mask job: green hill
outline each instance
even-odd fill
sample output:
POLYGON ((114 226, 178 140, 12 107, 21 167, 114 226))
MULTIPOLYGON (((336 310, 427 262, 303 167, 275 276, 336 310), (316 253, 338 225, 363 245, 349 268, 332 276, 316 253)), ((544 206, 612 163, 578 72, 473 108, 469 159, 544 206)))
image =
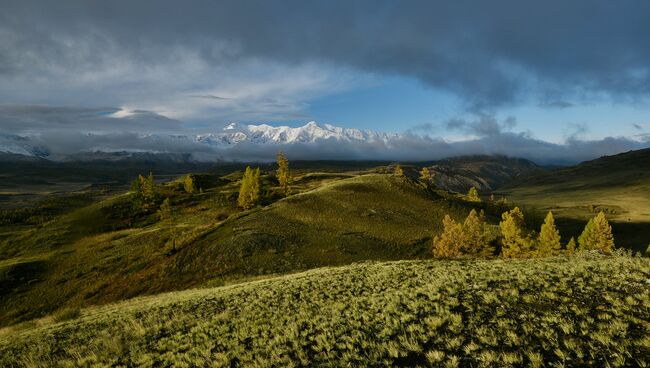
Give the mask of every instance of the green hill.
POLYGON ((465 217, 470 208, 467 203, 429 191, 405 178, 377 174, 313 173, 296 176, 294 185, 295 195, 281 200, 276 194, 272 178, 265 176, 265 205, 243 213, 236 208, 239 172, 218 178, 202 178, 209 183, 202 194, 187 195, 174 181, 163 188, 164 195, 172 197, 178 212, 178 250, 172 253, 169 227, 157 220, 155 213, 133 213, 129 195, 119 195, 66 212, 41 225, 11 230, 0 241, 0 305, 0 325, 35 318, 62 308, 106 303, 136 296, 203 285, 220 285, 265 275, 287 273, 328 265, 341 265, 364 260, 389 260, 430 258, 430 238, 439 230, 442 217, 448 213, 457 218, 465 217))
POLYGON ((593 258, 566 258, 502 261, 408 261, 358 264, 336 268, 322 268, 288 276, 211 289, 198 289, 139 298, 117 304, 70 311, 0 332, 0 366, 29 366, 293 366, 443 366, 447 367, 508 366, 552 366, 575 367, 591 366, 640 367, 650 364, 649 318, 650 290, 646 282, 650 276, 650 259, 597 256, 593 258))
POLYGON ((557 216, 564 219, 564 226, 571 235, 577 235, 587 218, 602 210, 613 223, 614 233, 618 245, 644 251, 650 241, 650 149, 644 149, 601 158, 529 178, 512 184, 499 190, 499 194, 506 195, 511 201, 544 212, 551 209, 557 216))

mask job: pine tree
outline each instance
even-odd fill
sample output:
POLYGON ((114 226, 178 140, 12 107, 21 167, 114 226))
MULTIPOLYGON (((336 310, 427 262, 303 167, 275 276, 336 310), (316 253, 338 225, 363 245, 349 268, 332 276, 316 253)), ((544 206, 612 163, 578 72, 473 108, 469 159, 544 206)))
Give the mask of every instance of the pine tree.
POLYGON ((428 187, 430 183, 431 178, 431 174, 430 170, 426 167, 423 167, 420 172, 420 176, 419 179, 428 187))
POLYGON ((538 248, 536 253, 540 256, 544 257, 553 255, 559 253, 561 246, 560 240, 561 240, 560 234, 555 225, 555 221, 551 211, 549 211, 546 216, 545 220, 541 227, 537 243, 538 248))
POLYGON ((467 196, 467 200, 469 201, 476 202, 481 202, 477 189, 475 187, 471 187, 468 192, 467 196))
POLYGON ((191 194, 196 192, 197 191, 194 176, 190 174, 189 174, 184 177, 183 183, 184 189, 186 192, 191 194))
POLYGON ((238 206, 244 209, 249 209, 253 208, 259 199, 260 191, 260 171, 259 167, 254 170, 247 166, 243 177, 241 183, 238 199, 238 206))
POLYGON ((175 251, 176 247, 176 216, 175 211, 173 207, 169 198, 166 198, 161 205, 158 211, 158 215, 160 220, 167 223, 170 233, 172 241, 172 250, 175 251))
POLYGON ((604 213, 601 210, 594 218, 589 220, 578 240, 580 250, 598 250, 607 254, 611 253, 614 249, 614 241, 611 227, 608 222, 604 213))
POLYGON ((396 164, 394 168, 394 175, 399 176, 404 176, 404 172, 400 164, 396 164))
POLYGON ((450 258, 459 256, 461 253, 461 248, 463 241, 463 232, 462 225, 457 223, 449 215, 445 215, 443 222, 443 233, 439 236, 435 236, 433 240, 433 246, 432 251, 435 258, 450 258))
POLYGON ((524 237, 525 226, 523 214, 517 206, 515 208, 502 214, 502 220, 499 224, 503 238, 502 241, 502 257, 506 258, 517 257, 527 250, 530 241, 524 237))
POLYGON ((279 152, 277 155, 277 161, 278 167, 277 172, 277 176, 281 190, 284 196, 288 196, 290 193, 290 187, 292 180, 289 169, 289 162, 283 152, 279 152))
POLYGON ((576 242, 574 237, 571 237, 570 241, 567 243, 566 247, 566 251, 568 255, 572 255, 575 254, 576 248, 576 242))
POLYGON ((487 256, 492 254, 493 250, 489 243, 488 234, 486 230, 484 213, 477 214, 476 210, 472 209, 463 223, 462 228, 462 237, 463 239, 461 247, 461 251, 465 254, 487 256))

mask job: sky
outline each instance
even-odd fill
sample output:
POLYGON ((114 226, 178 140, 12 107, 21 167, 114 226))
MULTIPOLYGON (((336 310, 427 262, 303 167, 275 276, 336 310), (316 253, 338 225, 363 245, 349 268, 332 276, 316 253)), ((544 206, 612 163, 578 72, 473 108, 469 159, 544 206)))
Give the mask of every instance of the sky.
MULTIPOLYGON (((421 142, 461 143, 454 154, 489 153, 488 145, 500 141, 497 152, 539 158, 540 154, 527 153, 525 148, 541 142, 559 148, 568 157, 587 158, 650 146, 650 3, 646 1, 556 0, 529 2, 513 0, 488 1, 278 1, 60 0, 0 0, 0 134, 36 137, 52 150, 89 149, 79 134, 91 132, 107 140, 123 140, 125 134, 181 134, 217 131, 231 122, 300 126, 311 120, 343 127, 403 134, 421 138, 421 142)), ((127 149, 147 144, 135 139, 127 149)), ((444 153, 432 150, 426 154, 439 157, 444 153)))

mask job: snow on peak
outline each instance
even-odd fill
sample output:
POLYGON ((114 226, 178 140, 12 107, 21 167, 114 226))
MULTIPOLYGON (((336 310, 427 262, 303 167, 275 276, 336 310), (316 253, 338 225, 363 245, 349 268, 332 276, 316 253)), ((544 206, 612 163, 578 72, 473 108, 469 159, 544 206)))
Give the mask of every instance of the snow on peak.
POLYGON ((328 124, 320 125, 313 120, 303 126, 294 128, 287 126, 272 126, 267 124, 253 125, 246 125, 235 123, 231 123, 218 133, 212 133, 201 135, 197 137, 198 141, 215 145, 229 145, 244 142, 264 144, 282 144, 305 143, 314 143, 321 140, 331 140, 344 142, 365 141, 387 141, 394 136, 383 133, 338 127, 328 124))

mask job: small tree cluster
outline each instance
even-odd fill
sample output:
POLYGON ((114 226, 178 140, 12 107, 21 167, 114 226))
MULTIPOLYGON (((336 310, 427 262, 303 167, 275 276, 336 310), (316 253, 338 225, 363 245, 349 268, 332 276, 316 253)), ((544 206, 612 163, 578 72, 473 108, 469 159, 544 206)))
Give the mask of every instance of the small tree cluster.
POLYGON ((611 253, 614 249, 614 241, 611 227, 606 218, 605 214, 601 211, 593 218, 589 220, 582 233, 578 238, 579 250, 598 250, 607 254, 611 253))
POLYGON ((147 210, 154 208, 158 198, 158 190, 155 183, 154 178, 152 173, 147 177, 140 175, 132 182, 131 189, 134 195, 134 199, 133 203, 135 208, 147 210))
POLYGON ((463 255, 484 256, 491 255, 493 251, 489 239, 489 234, 487 230, 483 213, 478 214, 473 208, 462 224, 455 221, 448 215, 443 218, 443 233, 434 237, 432 251, 435 258, 451 258, 463 255))
POLYGON ((281 190, 284 196, 288 196, 290 193, 290 186, 292 183, 292 178, 289 169, 289 162, 283 152, 279 152, 277 155, 277 162, 278 168, 276 174, 281 190))
POLYGON ((427 167, 423 167, 420 172, 420 176, 419 178, 422 183, 428 188, 434 186, 435 172, 431 171, 427 167))
POLYGON ((475 202, 481 202, 481 200, 479 196, 478 191, 475 187, 471 187, 468 192, 466 197, 468 201, 475 202))
POLYGON ((260 168, 252 169, 248 166, 247 166, 243 177, 241 183, 238 199, 238 206, 244 209, 252 209, 257 203, 260 196, 260 189, 261 185, 260 180, 260 168))

